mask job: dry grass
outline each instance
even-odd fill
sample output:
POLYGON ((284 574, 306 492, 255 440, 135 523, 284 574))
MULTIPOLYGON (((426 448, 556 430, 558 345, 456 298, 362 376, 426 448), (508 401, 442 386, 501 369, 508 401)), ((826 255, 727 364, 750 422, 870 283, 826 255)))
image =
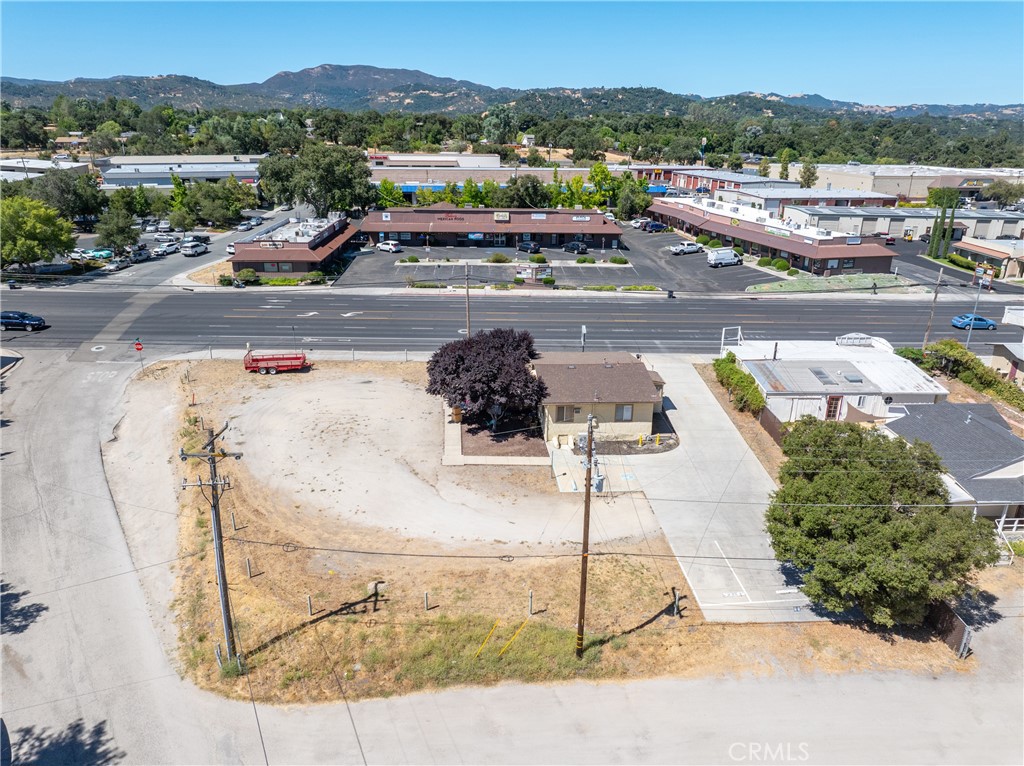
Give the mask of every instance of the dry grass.
POLYGON ((218 285, 218 280, 221 275, 230 276, 232 273, 232 267, 230 263, 226 261, 222 261, 190 273, 187 277, 195 283, 214 286, 218 285))
MULTIPOLYGON (((183 673, 198 685, 233 697, 248 698, 248 681, 260 702, 293 703, 378 697, 461 684, 490 684, 511 680, 534 682, 664 675, 689 676, 861 671, 888 667, 934 673, 960 668, 944 645, 926 636, 897 636, 833 624, 723 625, 704 623, 663 536, 620 540, 596 547, 590 563, 586 653, 582 663, 573 657, 579 578, 578 547, 567 542, 559 548, 524 547, 531 554, 503 560, 489 555, 495 549, 487 541, 457 549, 338 519, 315 505, 268 492, 245 461, 224 466, 232 481, 222 503, 226 536, 225 553, 238 639, 250 670, 248 680, 221 674, 213 660, 212 644, 222 641, 208 504, 198 490, 183 493, 179 542, 182 553, 175 599, 183 673), (671 585, 681 589, 683 612, 679 618, 669 615, 671 585), (533 590, 535 614, 527 619, 528 593, 533 590), (383 583, 376 603, 371 596, 374 582, 383 583), (307 595, 312 596, 314 615, 307 614, 307 595), (424 592, 429 593, 430 610, 424 610, 424 592), (240 529, 231 531, 231 511, 240 529), (246 558, 255 576, 246 577, 246 558)), ((192 362, 191 384, 182 383, 184 363, 162 367, 170 395, 187 402, 194 388, 202 412, 183 408, 179 437, 186 448, 201 440, 196 416, 217 424, 230 404, 237 404, 243 374, 237 362, 192 362)), ((488 466, 455 468, 456 480, 497 498, 551 484, 545 469, 516 471, 488 466)), ((423 365, 362 363, 318 364, 317 375, 338 374, 340 390, 347 375, 394 375, 419 385, 425 382, 423 365)), ((206 472, 201 463, 182 466, 183 478, 206 472)), ((248 395, 269 382, 249 378, 248 395)))

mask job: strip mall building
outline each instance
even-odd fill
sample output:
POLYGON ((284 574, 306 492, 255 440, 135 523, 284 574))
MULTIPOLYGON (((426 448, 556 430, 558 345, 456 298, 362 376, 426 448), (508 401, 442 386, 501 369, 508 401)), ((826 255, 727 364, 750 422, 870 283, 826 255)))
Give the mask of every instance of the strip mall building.
POLYGON ((524 242, 534 241, 543 246, 559 247, 569 241, 582 241, 594 247, 617 249, 621 233, 619 226, 606 219, 599 210, 461 208, 449 203, 440 203, 420 208, 398 208, 369 212, 360 227, 374 245, 382 241, 393 240, 408 246, 469 247, 515 247, 524 242))
POLYGON ((824 276, 846 273, 889 273, 895 253, 877 241, 864 240, 860 237, 778 219, 768 211, 706 198, 666 198, 654 202, 647 211, 651 218, 695 237, 705 234, 731 247, 740 247, 746 254, 787 260, 793 268, 824 276))

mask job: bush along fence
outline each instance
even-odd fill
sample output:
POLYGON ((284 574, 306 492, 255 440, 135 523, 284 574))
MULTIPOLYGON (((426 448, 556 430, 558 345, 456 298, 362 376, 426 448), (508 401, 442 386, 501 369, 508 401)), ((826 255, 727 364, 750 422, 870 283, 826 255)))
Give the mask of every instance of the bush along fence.
POLYGON ((730 350, 724 357, 714 360, 712 364, 718 382, 731 392, 733 405, 737 410, 749 412, 756 417, 762 412, 766 405, 765 400, 753 377, 739 368, 736 363, 736 356, 730 350))
POLYGON ((912 361, 925 370, 937 370, 954 377, 978 391, 995 397, 1024 412, 1024 392, 1012 383, 1001 378, 995 370, 982 363, 980 359, 957 341, 952 339, 944 339, 928 346, 923 350, 911 347, 896 349, 897 354, 912 361))

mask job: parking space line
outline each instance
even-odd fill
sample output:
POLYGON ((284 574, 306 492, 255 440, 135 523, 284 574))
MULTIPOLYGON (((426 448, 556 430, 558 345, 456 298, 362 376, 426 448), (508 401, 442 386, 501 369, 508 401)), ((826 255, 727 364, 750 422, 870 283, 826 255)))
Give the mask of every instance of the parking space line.
POLYGON ((747 590, 738 576, 735 571, 717 540, 713 542, 718 549, 723 559, 729 568, 748 601, 751 602, 752 600, 747 590))

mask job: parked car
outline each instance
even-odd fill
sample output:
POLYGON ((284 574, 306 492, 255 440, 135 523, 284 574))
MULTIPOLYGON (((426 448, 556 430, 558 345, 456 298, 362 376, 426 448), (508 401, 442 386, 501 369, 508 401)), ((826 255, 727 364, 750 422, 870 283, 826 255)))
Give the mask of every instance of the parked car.
POLYGON ((181 244, 186 244, 190 242, 196 242, 208 245, 211 243, 211 237, 207 235, 193 234, 186 237, 182 240, 181 244))
POLYGON ((129 257, 129 261, 134 264, 146 261, 151 258, 150 250, 146 249, 133 252, 129 257))
POLYGON ((606 212, 604 215, 604 218, 612 222, 616 222, 616 217, 614 213, 610 212, 606 212))
POLYGON ((401 245, 397 241, 387 240, 378 243, 376 246, 376 250, 386 252, 397 253, 402 251, 401 245))
POLYGON ((647 223, 651 220, 648 218, 635 218, 630 223, 631 227, 635 229, 639 229, 643 227, 647 223))
POLYGON ((112 272, 120 271, 127 268, 132 264, 128 258, 116 258, 111 261, 102 268, 103 271, 112 272))
POLYGON ((154 251, 154 255, 161 256, 165 256, 173 253, 178 252, 180 245, 176 242, 169 242, 157 247, 154 251))
POLYGON ((537 254, 541 253, 541 249, 539 243, 532 241, 519 242, 517 250, 531 254, 537 254))
POLYGON ((172 228, 170 222, 167 220, 163 220, 158 223, 157 228, 157 232, 170 232, 172 228))
POLYGON ((158 229, 157 224, 149 224, 144 227, 144 233, 157 233, 158 229))
POLYGON ((930 242, 930 238, 931 238, 929 234, 921 234, 918 240, 926 244, 930 242))
POLYGON ((112 258, 114 255, 113 251, 106 249, 93 249, 85 253, 89 259, 100 260, 106 260, 112 258))
POLYGON ((236 251, 235 250, 235 243, 233 242, 229 243, 226 247, 226 251, 228 255, 234 255, 236 251))
POLYGON ((961 329, 966 329, 973 326, 973 329, 996 330, 997 326, 995 322, 977 314, 968 314, 956 315, 951 321, 952 326, 961 329))
POLYGON ((675 255, 692 254, 703 252, 703 247, 695 242, 683 242, 678 244, 674 245, 669 248, 670 252, 675 255))
POLYGON ((723 266, 738 265, 742 264, 742 257, 730 248, 724 247, 712 249, 708 251, 707 260, 709 267, 718 268, 723 266))
POLYGON ((236 230, 240 232, 244 232, 248 231, 252 229, 252 224, 247 221, 244 221, 236 226, 236 230))
POLYGON ((185 244, 181 245, 180 249, 183 256, 188 257, 195 257, 209 252, 208 246, 200 242, 190 242, 185 244))
POLYGON ((567 252, 574 253, 580 255, 588 253, 588 249, 585 243, 577 241, 573 241, 565 244, 562 249, 567 252))
POLYGON ((41 329, 47 326, 45 320, 41 317, 21 311, 4 311, 0 313, 0 329, 4 330, 11 329, 21 329, 30 332, 34 330, 41 329))
POLYGON ((178 242, 179 238, 169 233, 161 233, 156 235, 155 241, 164 243, 171 242, 178 242))
POLYGON ((658 222, 651 222, 647 224, 646 229, 649 233, 659 233, 669 228, 666 224, 658 222))

